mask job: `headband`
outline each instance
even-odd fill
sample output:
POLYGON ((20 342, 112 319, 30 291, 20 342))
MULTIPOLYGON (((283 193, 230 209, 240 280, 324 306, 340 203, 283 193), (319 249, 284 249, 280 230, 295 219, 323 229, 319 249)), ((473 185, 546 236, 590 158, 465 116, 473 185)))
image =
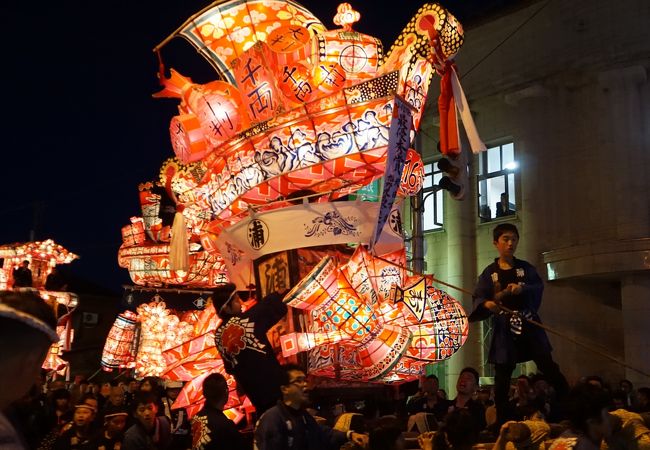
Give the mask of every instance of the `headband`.
POLYGON ((224 303, 219 309, 218 313, 221 313, 225 307, 229 304, 237 293, 237 292, 236 288, 230 295, 224 303))
POLYGON ((96 408, 88 404, 84 403, 83 404, 79 404, 75 405, 75 409, 84 408, 88 409, 94 412, 98 411, 97 410, 96 408))

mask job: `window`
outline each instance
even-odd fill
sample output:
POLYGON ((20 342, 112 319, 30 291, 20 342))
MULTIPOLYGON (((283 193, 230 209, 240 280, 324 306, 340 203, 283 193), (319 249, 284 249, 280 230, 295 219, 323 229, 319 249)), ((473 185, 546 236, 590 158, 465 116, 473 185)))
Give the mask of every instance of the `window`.
POLYGON ((424 209, 423 218, 423 231, 431 231, 441 229, 443 225, 443 196, 445 191, 436 189, 438 184, 443 175, 435 163, 429 163, 424 165, 425 175, 423 186, 424 209))
POLYGON ((478 195, 478 213, 482 223, 500 217, 513 215, 517 212, 515 183, 515 171, 519 167, 514 155, 514 144, 511 142, 489 148, 479 156, 478 195))

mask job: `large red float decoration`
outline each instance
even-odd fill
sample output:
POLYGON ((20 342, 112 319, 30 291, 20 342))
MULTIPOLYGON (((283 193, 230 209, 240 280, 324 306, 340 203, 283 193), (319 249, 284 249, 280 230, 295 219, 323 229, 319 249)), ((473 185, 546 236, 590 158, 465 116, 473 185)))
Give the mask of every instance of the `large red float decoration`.
MULTIPOLYGON (((172 119, 170 134, 177 158, 164 162, 158 181, 141 185, 142 218, 136 218, 123 230, 124 242, 118 257, 120 265, 128 269, 134 283, 147 286, 212 287, 229 280, 228 269, 264 254, 272 215, 284 214, 299 203, 329 204, 385 176, 384 194, 368 224, 339 208, 312 208, 318 217, 293 225, 306 239, 317 236, 310 245, 321 245, 328 233, 351 237, 345 243, 357 243, 357 250, 346 263, 327 257, 286 296, 287 304, 302 311, 304 327, 293 328, 280 339, 285 356, 308 350, 310 373, 342 379, 393 382, 415 379, 425 364, 447 358, 461 347, 467 336, 467 320, 459 303, 434 287, 426 276, 407 277, 403 249, 376 257, 385 223, 399 237, 402 222, 392 205, 402 177, 400 196, 414 195, 421 188, 422 162, 416 152, 406 152, 421 119, 432 74, 444 74, 463 41, 463 28, 451 14, 438 4, 423 5, 385 56, 380 40, 354 31, 352 26, 361 16, 348 4, 340 5, 334 22, 342 28, 328 31, 307 9, 290 0, 233 0, 215 3, 191 18, 155 49, 158 53, 170 38, 183 36, 214 66, 221 80, 199 85, 173 71, 168 79, 161 70, 162 91, 157 96, 180 98, 179 115, 172 119), (179 239, 188 239, 188 269, 172 270, 169 256, 173 233, 183 233, 179 239), (373 232, 358 232, 357 227, 374 227, 373 232), (171 216, 184 218, 172 227, 171 216)), ((196 410, 199 372, 222 371, 221 359, 206 338, 211 318, 173 349, 163 350, 162 377, 188 381, 182 404, 196 410)))

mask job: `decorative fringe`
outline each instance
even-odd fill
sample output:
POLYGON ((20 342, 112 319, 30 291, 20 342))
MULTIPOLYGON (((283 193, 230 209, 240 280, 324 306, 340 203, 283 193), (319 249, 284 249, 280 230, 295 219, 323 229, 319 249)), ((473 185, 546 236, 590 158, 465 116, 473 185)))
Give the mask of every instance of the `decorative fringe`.
POLYGON ((171 232, 170 253, 169 251, 170 267, 172 271, 189 271, 189 244, 187 234, 186 222, 181 208, 179 208, 175 214, 171 232))

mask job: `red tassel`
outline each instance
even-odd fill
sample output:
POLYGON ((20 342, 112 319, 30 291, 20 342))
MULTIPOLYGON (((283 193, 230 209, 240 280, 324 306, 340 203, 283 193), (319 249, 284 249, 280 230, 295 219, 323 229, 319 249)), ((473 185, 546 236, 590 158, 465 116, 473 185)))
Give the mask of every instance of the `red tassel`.
POLYGON ((440 143, 440 151, 445 155, 455 156, 459 154, 460 150, 456 110, 451 82, 451 75, 452 73, 451 64, 448 63, 440 82, 440 95, 438 101, 438 105, 440 121, 440 129, 439 133, 440 143))

